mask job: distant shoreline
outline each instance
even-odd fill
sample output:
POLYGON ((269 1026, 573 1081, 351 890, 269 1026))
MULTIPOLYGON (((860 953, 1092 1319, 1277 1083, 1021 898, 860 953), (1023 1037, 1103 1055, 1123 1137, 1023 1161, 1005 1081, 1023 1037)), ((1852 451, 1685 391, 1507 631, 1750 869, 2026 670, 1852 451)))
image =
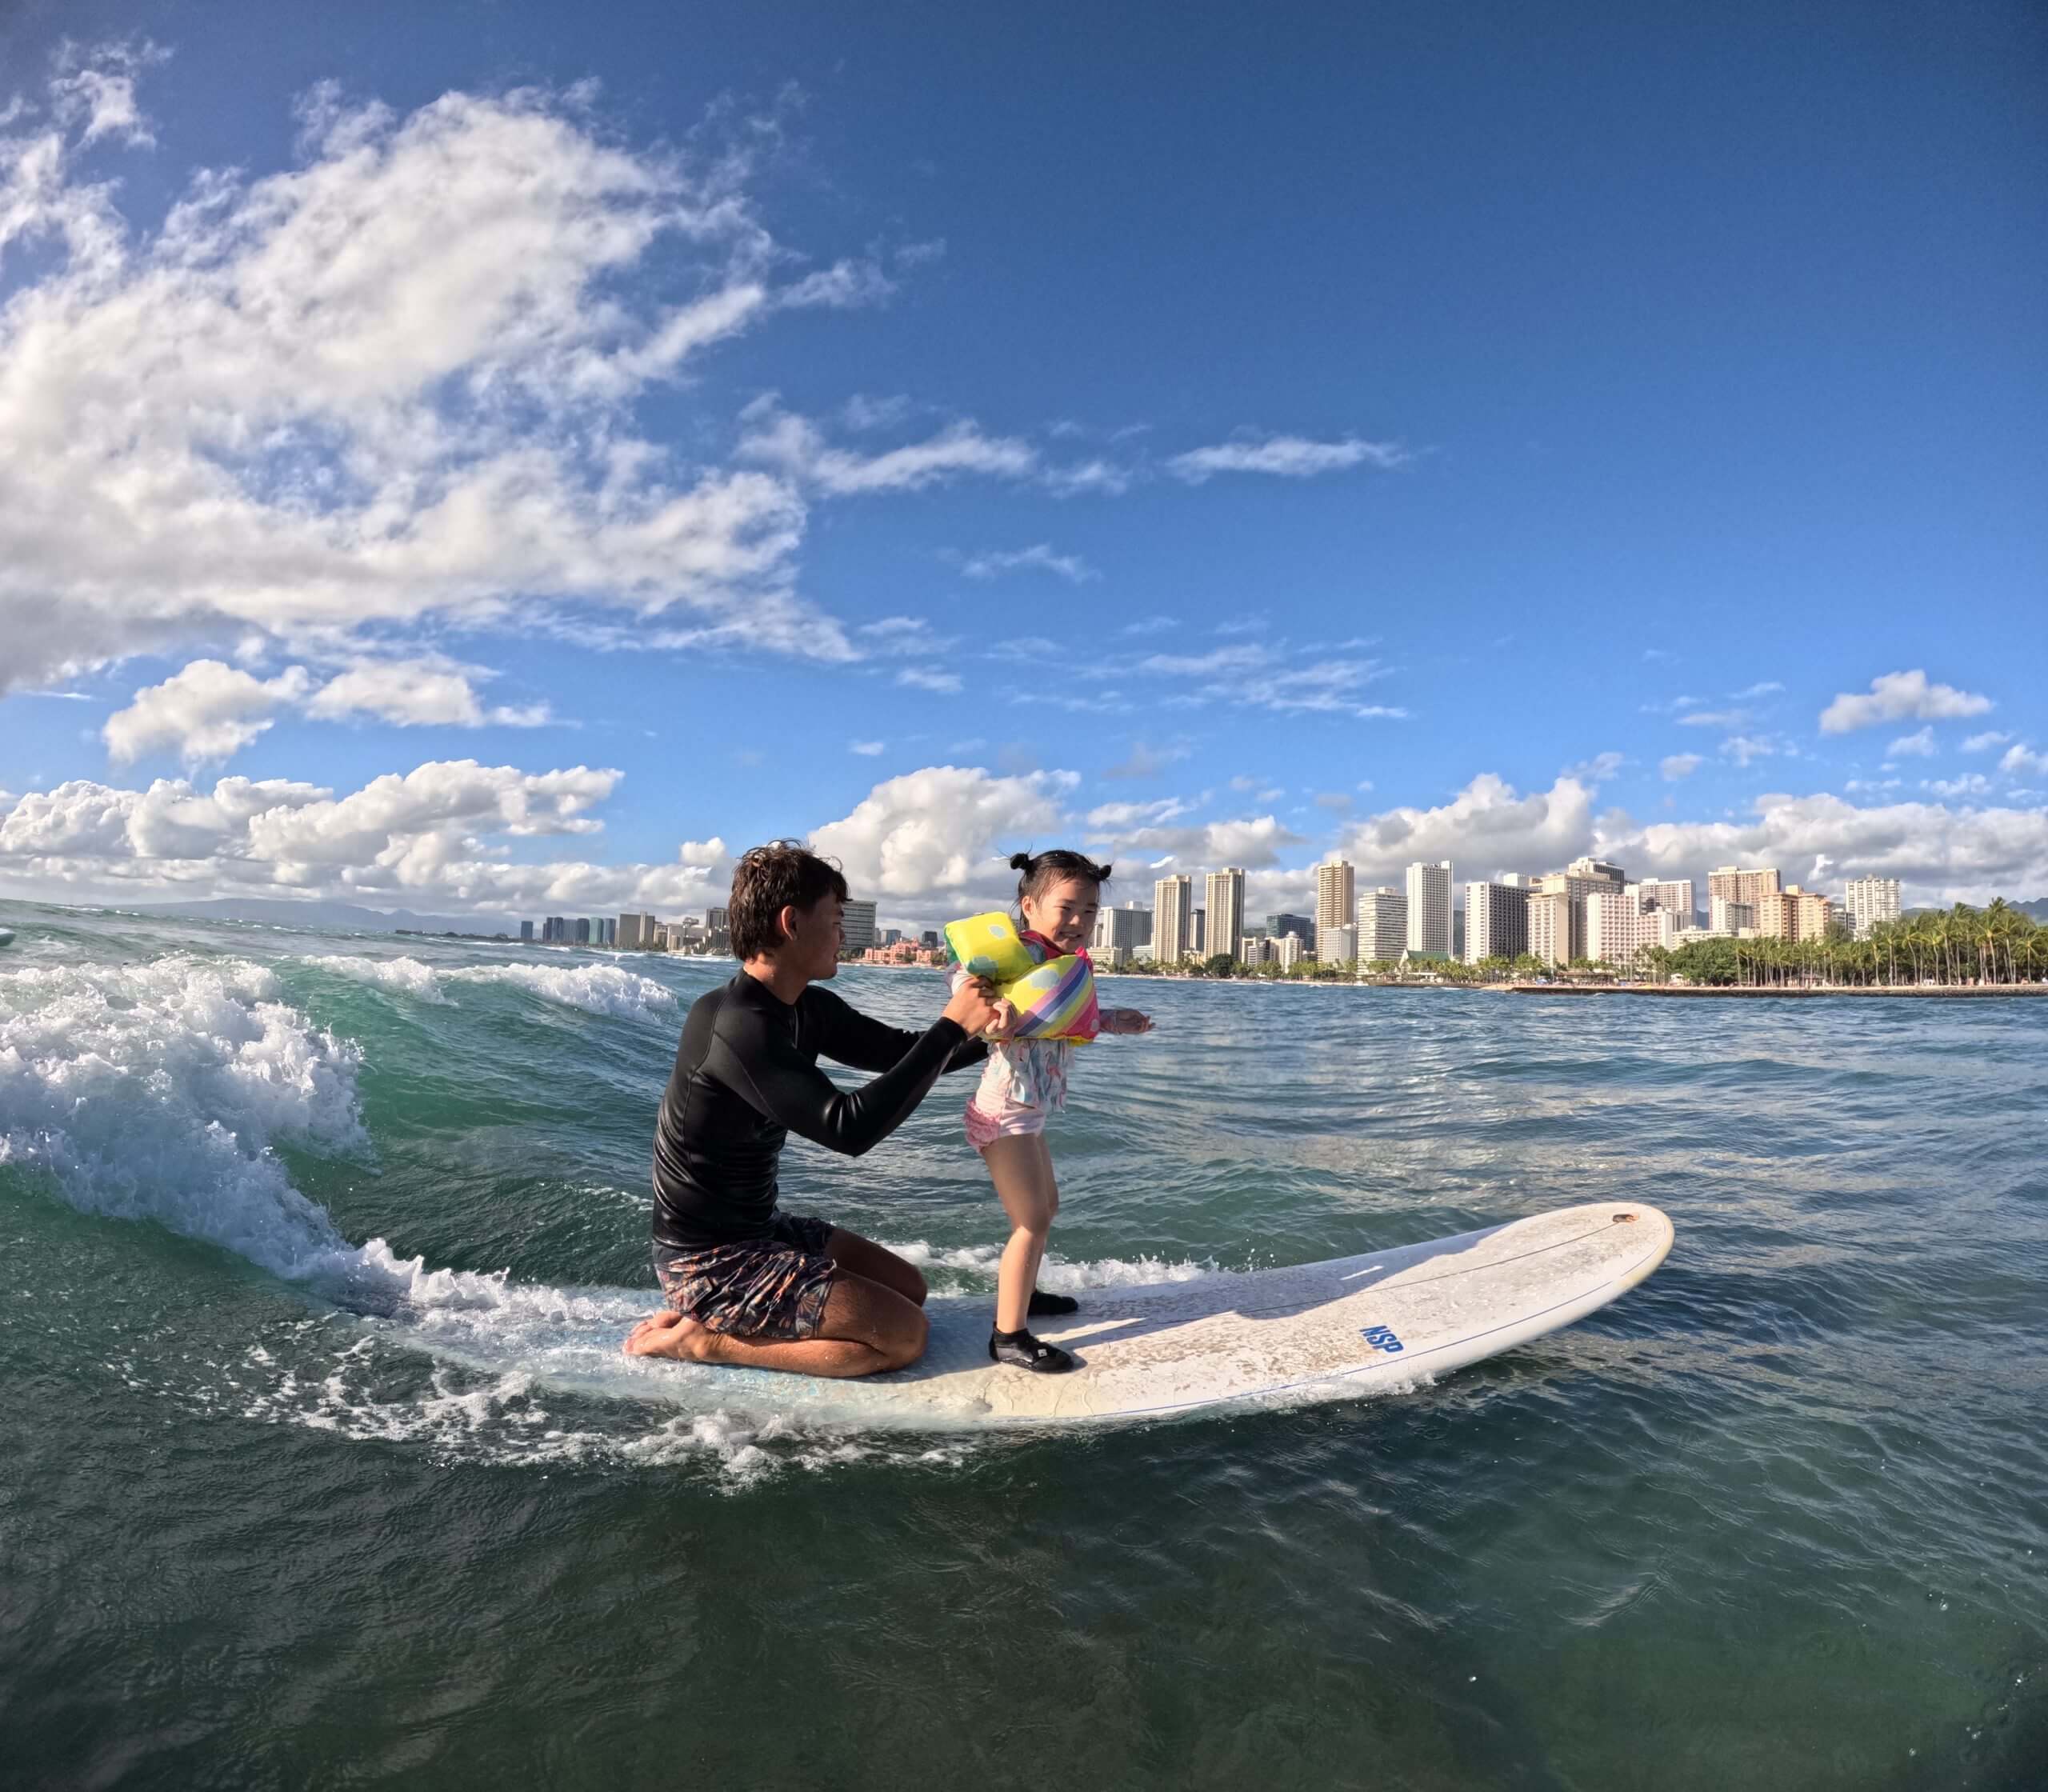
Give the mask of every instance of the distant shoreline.
POLYGON ((1517 994, 1542 996, 1640 996, 1677 998, 1903 998, 1927 999, 1971 999, 2048 997, 2048 985, 2037 983, 1901 986, 1826 985, 1782 986, 1629 984, 1623 985, 1517 983, 1490 986, 1517 994))

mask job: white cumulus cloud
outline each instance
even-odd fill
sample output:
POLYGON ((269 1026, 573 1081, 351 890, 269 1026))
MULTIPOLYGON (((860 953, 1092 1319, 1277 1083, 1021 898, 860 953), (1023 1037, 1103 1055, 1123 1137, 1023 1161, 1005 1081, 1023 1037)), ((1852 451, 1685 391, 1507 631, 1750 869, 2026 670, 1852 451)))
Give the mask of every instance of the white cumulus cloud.
POLYGON ((196 660, 159 684, 138 690, 129 706, 112 714, 102 728, 102 738, 115 764, 126 764, 154 751, 172 751, 189 766, 224 761, 259 737, 272 723, 275 710, 302 697, 310 682, 303 669, 296 667, 268 682, 214 659, 196 660))
MULTIPOLYGON (((122 188, 78 171, 85 142, 145 142, 133 62, 106 59, 60 73, 50 94, 0 128, 0 254, 34 246, 0 314, 0 690, 124 655, 237 639, 251 628, 290 644, 438 617, 501 625, 548 602, 647 615, 681 608, 758 646, 827 660, 854 657, 841 628, 794 594, 794 557, 806 523, 802 492, 775 472, 692 466, 635 433, 632 406, 714 344, 774 312, 785 254, 755 218, 742 186, 744 157, 707 161, 622 146, 569 102, 539 91, 445 94, 407 115, 322 90, 306 104, 304 160, 269 174, 166 171, 173 199, 161 225, 145 230, 118 209, 122 188), (636 304, 621 282, 652 270, 662 293, 636 304)), ((918 480, 917 454, 878 467, 830 462, 822 478, 853 489, 918 480)), ((926 454, 926 467, 1008 452, 960 433, 926 454)))
POLYGON ((1838 694, 1822 713, 1818 725, 1824 734, 1846 733, 1885 722, 1906 720, 1935 721, 1970 717, 1986 713, 1995 706, 1990 698, 1943 684, 1930 682, 1924 670, 1887 673, 1874 679, 1868 694, 1838 694))
POLYGON ((812 830, 813 849, 839 862, 856 896, 907 898, 972 896, 992 902, 1006 899, 1015 882, 1005 862, 1008 852, 1046 841, 1063 820, 1062 800, 1079 780, 1065 771, 999 777, 979 769, 945 766, 925 768, 879 782, 848 816, 812 830))

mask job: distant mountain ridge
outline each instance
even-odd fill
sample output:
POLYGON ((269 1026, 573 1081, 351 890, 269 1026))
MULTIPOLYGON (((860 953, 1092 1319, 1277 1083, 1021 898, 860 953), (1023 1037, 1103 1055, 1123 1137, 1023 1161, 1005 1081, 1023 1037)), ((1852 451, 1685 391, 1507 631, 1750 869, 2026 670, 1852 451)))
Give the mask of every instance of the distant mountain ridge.
POLYGON ((254 898, 231 898, 175 903, 131 905, 136 912, 150 914, 300 927, 386 933, 402 930, 490 934, 503 932, 516 938, 518 922, 494 917, 453 917, 420 914, 410 910, 382 911, 327 900, 304 902, 254 898))
MULTIPOLYGON (((2038 924, 2048 925, 2048 895, 2025 902, 2007 899, 2007 907, 2027 916, 2038 924)), ((1950 911, 1947 907, 1920 906, 1903 910, 1902 918, 1909 919, 1917 915, 1926 914, 1945 914, 1950 911)), ((1972 905, 1981 909, 1990 905, 1972 905)))

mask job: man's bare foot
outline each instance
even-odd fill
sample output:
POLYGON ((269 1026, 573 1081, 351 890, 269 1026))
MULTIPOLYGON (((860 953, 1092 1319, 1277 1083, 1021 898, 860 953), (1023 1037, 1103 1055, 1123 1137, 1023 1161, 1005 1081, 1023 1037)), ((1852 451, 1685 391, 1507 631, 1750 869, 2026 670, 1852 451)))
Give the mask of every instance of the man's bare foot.
POLYGON ((675 1360, 702 1361, 711 1337, 700 1321, 675 1312, 666 1310, 644 1320, 634 1328, 622 1346, 625 1354, 669 1358, 675 1360))

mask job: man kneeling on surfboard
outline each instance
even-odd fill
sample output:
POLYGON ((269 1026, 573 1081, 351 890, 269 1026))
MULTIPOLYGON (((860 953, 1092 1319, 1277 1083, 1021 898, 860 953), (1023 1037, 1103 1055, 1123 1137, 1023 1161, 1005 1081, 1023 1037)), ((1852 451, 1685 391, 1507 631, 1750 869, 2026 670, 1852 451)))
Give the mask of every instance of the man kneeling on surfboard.
POLYGON ((838 869, 792 842, 776 842, 746 853, 736 867, 730 901, 730 940, 742 971, 692 1005, 660 1110, 654 1152, 654 1262, 667 1307, 636 1326, 623 1345, 626 1353, 846 1378, 899 1368, 916 1361, 926 1346, 926 1283, 917 1267, 873 1242, 822 1219, 786 1214, 778 1208, 778 1162, 789 1131, 846 1155, 860 1156, 908 1118, 942 1074, 986 1057, 980 1034, 1000 1018, 997 997, 984 982, 963 982, 931 1028, 916 1034, 865 1017, 818 983, 836 974, 848 886, 838 869), (819 1055, 879 1075, 858 1090, 842 1093, 816 1066, 819 1055))

